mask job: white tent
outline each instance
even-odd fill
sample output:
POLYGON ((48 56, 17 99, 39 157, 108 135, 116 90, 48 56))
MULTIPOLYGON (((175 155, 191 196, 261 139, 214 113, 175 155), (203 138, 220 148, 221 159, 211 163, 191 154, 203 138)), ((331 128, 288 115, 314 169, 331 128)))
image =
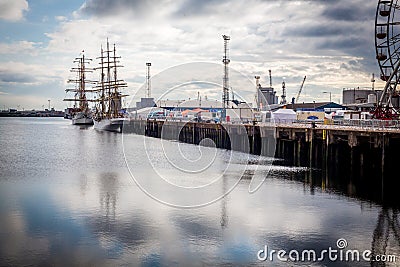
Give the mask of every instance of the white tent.
POLYGON ((159 111, 164 113, 165 109, 156 107, 146 107, 135 111, 130 112, 130 116, 131 118, 140 119, 146 119, 150 113, 154 113, 159 111))
POLYGON ((272 112, 271 117, 272 120, 278 123, 281 122, 292 122, 296 120, 297 119, 296 112, 290 109, 279 109, 278 111, 272 112))

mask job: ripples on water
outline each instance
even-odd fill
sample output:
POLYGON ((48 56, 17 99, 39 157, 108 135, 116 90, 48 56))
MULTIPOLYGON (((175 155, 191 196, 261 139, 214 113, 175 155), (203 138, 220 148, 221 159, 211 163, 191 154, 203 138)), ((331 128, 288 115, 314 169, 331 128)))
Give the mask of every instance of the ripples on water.
MULTIPOLYGON (((284 165, 284 161, 277 161, 270 167, 271 159, 211 148, 201 148, 186 144, 179 144, 182 153, 188 155, 188 159, 203 165, 200 156, 215 157, 216 165, 208 169, 208 175, 191 176, 190 182, 185 175, 178 176, 174 166, 163 159, 161 141, 157 139, 144 138, 151 155, 151 163, 169 182, 184 186, 205 186, 230 162, 231 170, 220 177, 229 185, 234 185, 238 170, 244 170, 243 178, 228 196, 208 206, 194 209, 183 209, 166 206, 154 200, 141 191, 131 177, 124 160, 121 134, 99 132, 91 128, 72 126, 69 121, 59 118, 0 118, 1 151, 0 156, 0 265, 54 265, 67 266, 84 265, 105 266, 128 265, 136 266, 181 265, 265 265, 257 261, 257 252, 266 245, 272 249, 314 249, 318 251, 335 245, 338 238, 346 238, 350 249, 384 251, 388 254, 399 254, 399 224, 396 206, 382 207, 375 197, 368 198, 362 192, 370 190, 348 182, 342 184, 333 177, 326 176, 323 171, 284 165), (256 173, 269 175, 259 190, 252 194, 248 193, 250 181, 256 173)), ((134 135, 124 135, 125 149, 132 174, 148 178, 148 183, 172 200, 178 199, 182 196, 171 196, 168 187, 159 186, 159 182, 148 168, 148 157, 143 150, 138 149, 143 143, 143 137, 134 135)), ((165 142, 165 146, 170 148, 173 158, 179 158, 174 142, 165 142)), ((274 265, 287 265, 275 261, 274 265)), ((322 265, 333 265, 325 261, 322 265)))

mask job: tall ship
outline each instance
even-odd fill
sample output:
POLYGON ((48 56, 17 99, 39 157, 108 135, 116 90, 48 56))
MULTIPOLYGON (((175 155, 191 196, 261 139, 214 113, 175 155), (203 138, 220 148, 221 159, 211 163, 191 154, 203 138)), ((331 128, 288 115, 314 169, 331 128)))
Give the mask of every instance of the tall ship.
POLYGON ((63 100, 66 101, 74 102, 73 108, 68 108, 68 117, 66 118, 71 118, 73 125, 93 125, 92 113, 89 107, 88 101, 92 101, 87 98, 87 92, 90 91, 86 89, 86 84, 94 82, 86 80, 86 73, 93 72, 93 69, 87 68, 87 64, 92 60, 85 58, 84 52, 83 50, 80 57, 75 58, 74 63, 77 63, 77 67, 72 68, 70 71, 76 73, 77 77, 76 79, 69 79, 67 83, 74 83, 76 87, 67 89, 66 90, 67 93, 71 92, 74 93, 74 98, 68 98, 63 100))
POLYGON ((127 83, 123 80, 118 78, 118 69, 121 67, 119 59, 122 57, 117 56, 116 52, 115 43, 111 51, 108 39, 105 52, 102 46, 100 57, 98 57, 100 66, 96 69, 100 70, 100 79, 97 85, 92 90, 97 92, 97 96, 95 109, 94 122, 94 129, 121 132, 124 119, 125 119, 124 112, 122 108, 122 98, 128 96, 122 94, 121 89, 127 87, 127 83))

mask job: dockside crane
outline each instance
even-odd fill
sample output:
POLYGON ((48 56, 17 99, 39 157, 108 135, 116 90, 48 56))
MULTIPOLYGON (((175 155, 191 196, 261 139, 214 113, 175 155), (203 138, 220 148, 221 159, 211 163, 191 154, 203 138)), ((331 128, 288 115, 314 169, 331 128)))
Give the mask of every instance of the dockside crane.
POLYGON ((301 93, 304 86, 305 80, 306 80, 306 76, 304 76, 304 78, 300 87, 297 95, 295 99, 295 103, 298 103, 299 98, 301 93))

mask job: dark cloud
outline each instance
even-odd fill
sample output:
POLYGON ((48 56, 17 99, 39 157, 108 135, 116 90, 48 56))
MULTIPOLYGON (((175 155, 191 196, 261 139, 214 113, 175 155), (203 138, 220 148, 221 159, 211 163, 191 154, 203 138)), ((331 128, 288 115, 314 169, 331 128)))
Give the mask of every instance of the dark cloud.
POLYGON ((98 16, 114 16, 123 13, 129 12, 133 13, 138 16, 144 16, 154 9, 160 6, 162 4, 154 0, 140 1, 142 0, 87 0, 82 6, 80 10, 83 14, 98 16))
MULTIPOLYGON (((225 13, 234 14, 236 20, 235 25, 242 20, 241 16, 236 15, 241 13, 228 7, 242 7, 243 24, 248 34, 253 33, 258 37, 264 38, 255 49, 280 45, 282 50, 289 53, 308 53, 314 55, 345 55, 363 58, 364 68, 370 70, 376 67, 374 45, 374 24, 377 1, 353 0, 320 0, 298 1, 284 1, 256 0, 250 1, 247 5, 259 6, 257 15, 264 15, 266 20, 253 21, 249 24, 246 20, 246 3, 241 1, 231 2, 224 0, 206 0, 202 1, 192 0, 170 1, 163 0, 159 1, 151 0, 147 1, 133 0, 86 0, 80 10, 83 14, 98 16, 112 16, 126 14, 133 15, 133 18, 152 17, 152 21, 159 14, 172 18, 182 18, 189 19, 193 17, 203 19, 206 24, 210 19, 214 21, 223 20, 225 13), (164 14, 159 10, 168 10, 169 14, 164 14), (281 10, 283 14, 278 14, 276 10, 281 10)), ((232 45, 232 49, 243 50, 243 41, 232 45)), ((189 21, 184 31, 192 32, 197 30, 192 28, 189 21)), ((243 60, 249 59, 249 53, 243 54, 243 60)))
POLYGON ((36 79, 32 76, 28 74, 18 73, 9 73, 0 71, 0 81, 4 83, 32 83, 36 81, 36 79))
POLYGON ((375 15, 375 9, 376 3, 369 1, 368 2, 364 1, 339 1, 333 5, 327 5, 325 9, 322 13, 322 17, 324 17, 330 20, 347 21, 369 21, 373 19, 375 15))
POLYGON ((359 63, 359 67, 368 72, 377 71, 376 66, 374 43, 375 38, 374 33, 375 14, 377 2, 373 1, 364 1, 360 0, 348 1, 341 0, 333 1, 324 1, 310 1, 311 4, 315 3, 319 8, 319 12, 311 15, 314 17, 313 22, 300 23, 288 23, 284 34, 288 39, 292 38, 292 42, 297 42, 302 44, 307 43, 307 45, 299 48, 307 51, 308 53, 312 51, 316 55, 345 55, 362 58, 359 63))
POLYGON ((326 24, 314 24, 316 25, 305 26, 289 28, 285 33, 289 35, 290 36, 313 37, 322 37, 333 36, 342 35, 345 30, 347 30, 338 25, 326 24))
MULTIPOLYGON (((100 15, 115 14, 116 10, 121 12, 133 10, 146 12, 152 10, 158 10, 167 5, 175 5, 177 10, 176 14, 182 14, 195 15, 213 13, 221 13, 225 10, 218 9, 217 7, 230 2, 227 0, 204 0, 200 1, 196 0, 172 1, 172 2, 164 0, 145 0, 147 1, 139 0, 86 0, 80 9, 83 13, 91 15, 100 15)), ((305 3, 309 2, 330 6, 344 1, 340 0, 315 0, 313 1, 304 1, 305 3)), ((287 4, 287 1, 281 0, 258 0, 259 4, 261 5, 273 3, 279 3, 283 5, 287 4)))
POLYGON ((174 14, 174 15, 179 16, 195 16, 211 14, 220 12, 223 11, 217 7, 227 1, 221 0, 204 0, 200 1, 196 0, 187 0, 183 2, 183 3, 177 10, 174 14))
POLYGON ((82 6, 80 10, 83 14, 99 16, 112 16, 125 13, 132 13, 137 16, 142 17, 151 15, 159 11, 167 6, 172 6, 172 10, 171 17, 188 16, 196 16, 200 15, 221 12, 217 7, 227 1, 215 0, 205 0, 201 1, 193 0, 186 0, 180 3, 176 2, 149 0, 145 1, 137 0, 87 0, 82 6))
MULTIPOLYGON (((323 50, 343 50, 350 51, 348 50, 358 49, 362 47, 365 47, 365 40, 354 36, 344 37, 346 36, 339 36, 339 38, 335 39, 326 39, 318 44, 316 48, 323 50)), ((374 48, 371 45, 370 49, 374 48)))

